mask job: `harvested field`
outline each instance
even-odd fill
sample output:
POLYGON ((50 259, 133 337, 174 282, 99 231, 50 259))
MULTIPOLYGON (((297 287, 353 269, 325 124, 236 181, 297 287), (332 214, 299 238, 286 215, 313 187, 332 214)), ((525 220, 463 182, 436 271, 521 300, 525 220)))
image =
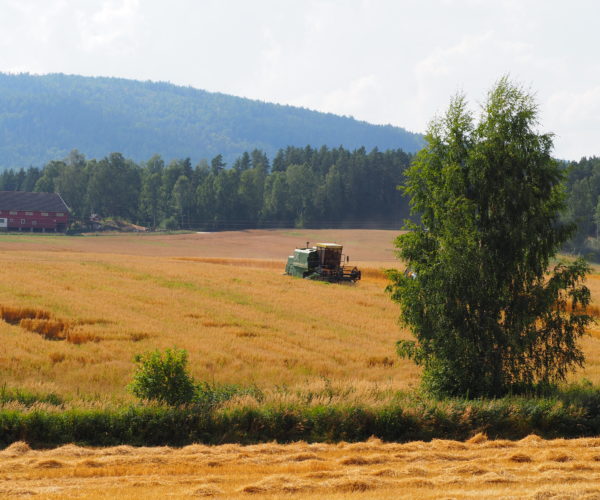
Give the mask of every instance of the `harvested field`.
POLYGON ((297 246, 304 246, 308 240, 313 244, 317 242, 329 241, 342 243, 353 262, 387 262, 391 264, 395 262, 392 240, 398 235, 400 231, 386 230, 309 230, 292 229, 288 230, 263 230, 229 231, 206 233, 164 234, 156 233, 95 233, 82 236, 69 236, 49 234, 20 234, 0 235, 0 251, 30 250, 35 251, 60 251, 126 254, 130 255, 234 258, 273 259, 285 262, 286 257, 297 246))
POLYGON ((519 441, 489 441, 481 434, 466 442, 438 440, 403 444, 383 443, 375 438, 363 443, 316 444, 298 443, 283 446, 271 443, 249 446, 230 445, 216 446, 191 445, 183 448, 136 448, 125 446, 97 449, 69 445, 45 451, 31 450, 26 443, 17 442, 0 452, 0 496, 4 498, 34 497, 39 498, 180 498, 205 497, 242 499, 259 498, 296 498, 435 499, 440 498, 473 499, 477 498, 580 499, 600 499, 600 438, 544 441, 533 435, 519 441))

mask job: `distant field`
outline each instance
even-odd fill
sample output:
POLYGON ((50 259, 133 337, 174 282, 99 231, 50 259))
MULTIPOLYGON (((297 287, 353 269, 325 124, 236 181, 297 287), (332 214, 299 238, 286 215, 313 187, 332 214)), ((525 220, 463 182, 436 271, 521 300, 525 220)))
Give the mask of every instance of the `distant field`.
MULTIPOLYGON (((409 335, 397 325, 398 309, 384 291, 386 283, 380 268, 400 266, 393 256, 394 231, 320 230, 289 230, 167 235, 143 234, 117 234, 69 237, 60 235, 0 235, 0 263, 3 277, 0 283, 0 303, 12 324, 0 321, 0 373, 3 385, 41 392, 55 392, 76 404, 119 403, 133 399, 124 388, 131 378, 134 354, 174 346, 188 350, 192 374, 200 380, 258 386, 274 399, 320 402, 325 393, 329 401, 372 404, 390 399, 394 391, 416 386, 419 372, 412 363, 396 358, 394 342, 409 335), (365 279, 354 286, 305 281, 281 275, 286 258, 295 246, 308 242, 335 241, 344 244, 346 253, 365 271, 365 279), (57 336, 67 340, 48 340, 57 336), (19 314, 27 319, 21 324, 19 314)), ((574 375, 600 383, 600 331, 596 330, 583 341, 588 359, 587 369, 574 375)), ((590 281, 591 289, 600 292, 600 276, 594 275, 590 281)))
POLYGON ((66 251, 171 257, 176 256, 275 259, 285 263, 286 256, 297 246, 304 246, 308 240, 312 244, 325 241, 339 242, 345 246, 344 251, 350 256, 352 261, 381 262, 396 263, 392 241, 398 235, 398 231, 380 230, 257 230, 204 233, 163 234, 159 233, 102 233, 79 236, 68 236, 52 234, 0 234, 0 251, 42 250, 55 251, 66 251))
POLYGON ((69 445, 47 451, 33 451, 24 443, 15 443, 0 453, 0 478, 0 492, 1 497, 70 498, 145 498, 149 499, 201 497, 246 499, 250 498, 341 499, 349 498, 376 499, 402 498, 409 499, 487 499, 528 498, 536 500, 557 499, 580 499, 595 500, 600 498, 600 438, 544 441, 533 434, 519 441, 489 441, 481 434, 466 442, 435 440, 429 443, 386 444, 376 439, 361 443, 318 444, 296 443, 285 445, 270 443, 251 446, 228 445, 214 446, 191 445, 181 448, 135 448, 128 446, 93 449, 69 445))

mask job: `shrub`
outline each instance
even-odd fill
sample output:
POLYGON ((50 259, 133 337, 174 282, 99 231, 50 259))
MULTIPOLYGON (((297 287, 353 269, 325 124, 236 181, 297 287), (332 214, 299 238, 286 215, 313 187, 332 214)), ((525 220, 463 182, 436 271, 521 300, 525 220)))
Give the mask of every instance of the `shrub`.
POLYGON ((179 224, 176 218, 172 216, 166 218, 162 220, 160 224, 160 228, 168 231, 171 230, 175 230, 179 229, 179 224))
POLYGON ((136 396, 142 399, 153 400, 173 406, 184 404, 193 404, 198 409, 211 410, 235 396, 250 395, 261 401, 263 396, 259 389, 255 387, 249 387, 245 388, 234 384, 222 385, 206 382, 196 383, 187 370, 187 352, 182 349, 168 349, 163 353, 156 351, 136 356, 135 360, 138 364, 133 382, 127 387, 136 396))
POLYGON ((195 387, 193 379, 187 371, 187 351, 180 349, 166 349, 164 354, 157 350, 143 355, 136 355, 135 360, 138 365, 132 382, 129 386, 130 391, 139 398, 159 401, 174 406, 193 402, 195 394, 195 387))

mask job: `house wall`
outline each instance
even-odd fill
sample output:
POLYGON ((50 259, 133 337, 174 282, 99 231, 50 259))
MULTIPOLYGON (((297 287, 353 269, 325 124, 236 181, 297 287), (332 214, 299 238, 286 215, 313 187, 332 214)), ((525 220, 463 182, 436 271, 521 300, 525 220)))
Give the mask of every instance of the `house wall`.
POLYGON ((6 219, 6 227, 8 230, 45 231, 58 231, 62 232, 66 230, 69 220, 68 212, 13 211, 7 210, 0 210, 0 219, 6 219))

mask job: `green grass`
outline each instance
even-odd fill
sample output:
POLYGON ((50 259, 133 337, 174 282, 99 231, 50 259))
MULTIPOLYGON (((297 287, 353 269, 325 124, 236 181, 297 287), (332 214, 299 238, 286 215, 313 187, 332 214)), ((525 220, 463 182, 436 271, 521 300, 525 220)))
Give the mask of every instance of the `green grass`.
POLYGON ((21 243, 57 243, 65 244, 71 237, 67 235, 56 233, 0 233, 0 242, 21 243))
MULTIPOLYGON (((54 446, 72 442, 84 445, 105 446, 118 444, 179 446, 196 442, 215 444, 225 443, 288 442, 303 440, 309 442, 363 441, 373 435, 385 441, 405 442, 414 440, 449 439, 465 440, 479 432, 484 432, 491 438, 519 439, 533 433, 545 438, 574 438, 600 435, 600 389, 583 384, 566 388, 546 397, 511 397, 489 400, 433 400, 416 393, 398 393, 395 403, 376 408, 347 405, 323 405, 313 406, 282 404, 267 404, 249 407, 242 404, 222 407, 206 406, 173 407, 136 405, 119 408, 57 410, 47 409, 0 410, 0 445, 5 446, 17 440, 24 440, 36 447, 54 446)), ((227 400, 231 394, 220 395, 219 400, 227 400)))
POLYGON ((38 393, 21 389, 9 388, 8 389, 5 383, 0 389, 0 408, 2 408, 8 403, 16 402, 25 407, 31 407, 37 403, 50 404, 48 405, 58 406, 62 405, 64 402, 63 398, 53 393, 38 393))

